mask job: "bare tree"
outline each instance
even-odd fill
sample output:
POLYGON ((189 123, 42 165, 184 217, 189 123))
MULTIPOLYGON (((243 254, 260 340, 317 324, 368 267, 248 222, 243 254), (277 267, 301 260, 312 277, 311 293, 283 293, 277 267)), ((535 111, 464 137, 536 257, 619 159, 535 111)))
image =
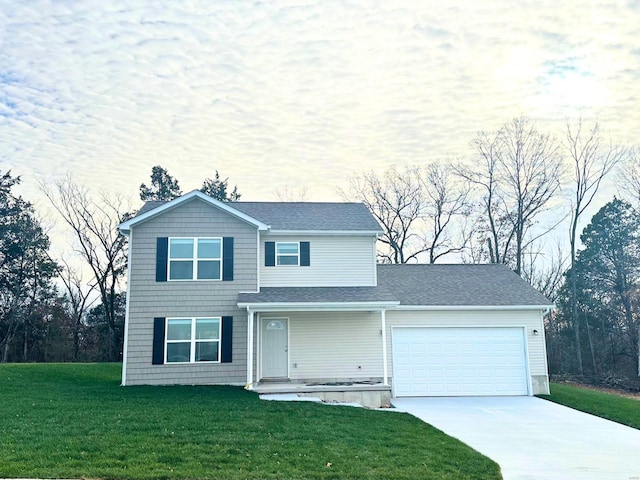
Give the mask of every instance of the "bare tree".
POLYGON ((381 225, 384 232, 379 241, 386 247, 378 254, 384 263, 406 263, 419 260, 422 255, 428 256, 429 263, 434 263, 445 255, 462 251, 465 247, 468 237, 462 227, 455 232, 454 225, 458 218, 469 215, 468 195, 470 190, 469 183, 460 179, 451 172, 450 166, 435 162, 422 169, 416 166, 407 167, 402 170, 391 168, 381 176, 371 172, 352 179, 349 193, 341 195, 347 199, 356 198, 364 203, 381 225))
POLYGON ((600 187, 603 180, 612 170, 619 163, 628 156, 628 150, 621 145, 612 143, 604 144, 601 137, 597 122, 589 129, 583 129, 583 123, 581 118, 574 127, 567 123, 565 148, 569 156, 573 172, 573 189, 571 205, 570 244, 570 288, 572 320, 574 330, 576 346, 576 359, 579 373, 584 374, 580 336, 580 321, 577 304, 577 289, 575 271, 578 234, 577 229, 580 218, 585 211, 591 204, 600 187))
POLYGON ((558 297, 559 293, 564 281, 564 276, 567 266, 567 256, 562 245, 558 242, 554 251, 547 254, 543 253, 542 249, 537 249, 531 252, 531 260, 523 263, 522 277, 535 288, 554 303, 558 297), (541 259, 544 255, 547 259, 541 259))
POLYGON ((90 299, 98 286, 97 283, 88 283, 84 281, 80 270, 70 265, 68 261, 63 258, 59 262, 62 267, 59 277, 63 284, 68 301, 69 309, 69 313, 73 322, 73 360, 79 361, 80 343, 80 337, 84 316, 90 306, 94 303, 95 299, 90 299))
POLYGON ((447 254, 460 252, 465 248, 468 241, 468 236, 462 228, 458 233, 457 239, 452 234, 452 224, 457 217, 467 217, 471 211, 469 201, 470 187, 469 182, 454 175, 451 165, 434 162, 426 166, 422 178, 425 196, 423 215, 430 225, 431 235, 427 239, 429 258, 429 263, 434 263, 439 259, 447 254))
MULTIPOLYGON (((508 263, 512 237, 509 233, 505 219, 500 210, 503 204, 501 196, 501 185, 499 171, 498 153, 499 145, 497 136, 482 132, 475 137, 471 143, 478 153, 480 162, 473 169, 460 164, 454 167, 456 174, 470 182, 480 193, 483 213, 481 214, 475 229, 480 232, 481 236, 487 235, 486 241, 489 261, 493 263, 508 263)), ((485 239, 481 238, 480 245, 475 245, 472 254, 475 263, 481 259, 485 239)))
POLYGON ((283 187, 275 189, 274 193, 278 201, 283 202, 303 202, 307 201, 308 195, 308 189, 306 185, 302 185, 297 188, 294 188, 287 184, 286 183, 283 187))
POLYGON ((557 143, 550 135, 539 132, 531 121, 521 116, 513 120, 492 134, 482 133, 478 134, 472 143, 482 161, 474 168, 457 167, 458 173, 478 187, 482 193, 482 202, 487 228, 487 242, 491 263, 511 263, 518 274, 522 273, 523 256, 528 242, 526 236, 536 217, 549 208, 550 201, 560 187, 560 181, 562 174, 562 163, 557 143))
POLYGON ((624 167, 619 175, 619 182, 623 195, 638 207, 640 207, 640 147, 636 147, 635 149, 629 151, 628 160, 624 163, 624 167))
POLYGON ((104 307, 105 319, 110 331, 112 341, 110 351, 110 360, 118 360, 121 352, 123 326, 119 324, 115 310, 116 295, 120 289, 120 282, 126 271, 127 253, 127 239, 118 232, 118 225, 130 215, 126 212, 122 198, 103 194, 96 201, 91 197, 86 188, 79 186, 68 177, 66 179, 56 183, 53 191, 43 184, 40 185, 43 192, 71 230, 77 242, 76 251, 86 263, 92 273, 104 307))
POLYGON ((393 168, 386 171, 384 175, 380 177, 373 172, 369 172, 352 179, 348 193, 341 192, 344 198, 356 198, 364 203, 382 226, 383 234, 378 240, 387 247, 377 255, 385 262, 398 264, 416 260, 419 255, 427 251, 428 247, 424 242, 419 233, 422 228, 422 209, 424 198, 420 177, 420 170, 416 167, 408 167, 401 171, 393 168))

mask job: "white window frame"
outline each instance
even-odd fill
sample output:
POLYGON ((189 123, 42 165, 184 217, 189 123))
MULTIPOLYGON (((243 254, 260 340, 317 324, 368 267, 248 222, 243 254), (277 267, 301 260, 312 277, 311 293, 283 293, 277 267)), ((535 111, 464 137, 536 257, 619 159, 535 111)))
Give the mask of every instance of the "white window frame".
POLYGON ((300 266, 300 242, 290 241, 284 242, 275 242, 275 266, 282 267, 291 267, 300 266), (293 245, 293 244, 297 245, 297 254, 287 253, 281 253, 283 254, 278 253, 278 247, 281 245, 293 245), (297 261, 295 264, 280 264, 278 260, 280 257, 296 257, 297 261))
POLYGON ((164 364, 189 364, 212 363, 221 363, 222 331, 222 317, 218 316, 209 316, 207 317, 174 317, 166 318, 165 323, 165 337, 164 341, 165 345, 164 360, 164 364), (191 329, 190 340, 186 340, 182 339, 178 340, 168 340, 168 334, 169 322, 172 320, 191 320, 191 329), (218 340, 200 340, 196 339, 196 328, 197 320, 218 320, 218 340), (190 343, 190 358, 188 362, 168 362, 168 345, 176 343, 190 343), (218 342, 218 350, 217 361, 196 361, 195 358, 196 347, 197 343, 214 343, 218 342))
POLYGON ((169 237, 168 240, 167 267, 167 281, 177 282, 188 281, 222 281, 223 267, 223 237, 169 237), (171 258, 171 240, 193 240, 193 257, 189 258, 175 259, 171 258), (198 258, 198 240, 219 240, 220 244, 220 258, 198 258), (220 261, 219 278, 215 279, 198 279, 198 261, 216 261, 220 261), (191 279, 171 279, 171 261, 176 262, 185 261, 189 261, 193 262, 192 275, 191 279))

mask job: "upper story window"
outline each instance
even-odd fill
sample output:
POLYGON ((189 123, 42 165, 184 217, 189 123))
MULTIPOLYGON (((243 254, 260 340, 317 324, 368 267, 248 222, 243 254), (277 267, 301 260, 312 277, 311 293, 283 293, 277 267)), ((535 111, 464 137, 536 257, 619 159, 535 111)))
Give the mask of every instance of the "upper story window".
POLYGON ((276 265, 299 265, 299 242, 276 242, 276 265))
POLYGON ((310 242, 306 241, 294 242, 280 242, 266 241, 264 245, 264 262, 265 267, 288 266, 297 266, 306 267, 311 265, 310 261, 310 242))
POLYGON ((169 238, 168 261, 168 280, 220 280, 222 275, 222 238, 169 238))

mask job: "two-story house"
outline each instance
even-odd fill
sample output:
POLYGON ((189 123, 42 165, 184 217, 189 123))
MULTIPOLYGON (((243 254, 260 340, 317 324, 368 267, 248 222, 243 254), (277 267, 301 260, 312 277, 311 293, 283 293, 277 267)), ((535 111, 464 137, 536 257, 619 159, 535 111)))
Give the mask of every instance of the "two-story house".
POLYGON ((543 322, 544 312, 552 306, 548 300, 504 265, 376 265, 376 241, 382 230, 363 203, 218 202, 196 190, 170 202, 148 202, 137 216, 119 226, 130 242, 122 384, 232 384, 263 391, 300 391, 337 399, 337 393, 368 391, 382 392, 380 403, 390 396, 519 395, 549 393, 543 322))

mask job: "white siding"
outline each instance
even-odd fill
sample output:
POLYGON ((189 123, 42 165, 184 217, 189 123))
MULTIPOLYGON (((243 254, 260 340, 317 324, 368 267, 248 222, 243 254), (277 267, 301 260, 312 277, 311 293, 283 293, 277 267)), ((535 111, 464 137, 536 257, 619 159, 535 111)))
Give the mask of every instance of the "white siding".
POLYGON ((289 313, 263 314, 262 318, 289 318, 290 337, 289 352, 289 370, 291 379, 365 379, 382 377, 382 342, 380 317, 379 313, 359 312, 309 312, 299 313, 289 313))
MULTIPOLYGON (((379 312, 279 312, 261 315, 261 317, 284 317, 289 319, 289 371, 291 380, 381 378, 383 374, 381 321, 379 312)), ((387 310, 386 316, 389 377, 393 373, 391 332, 393 327, 408 326, 452 327, 504 326, 509 327, 525 327, 526 333, 529 372, 532 380, 533 394, 548 392, 548 379, 541 311, 462 311, 399 311, 387 310), (531 333, 534 329, 538 331, 538 336, 531 333)))
POLYGON ((484 311, 478 310, 462 311, 387 311, 386 319, 387 325, 387 344, 389 349, 388 364, 389 372, 393 372, 391 331, 392 327, 409 326, 450 327, 475 326, 511 326, 526 327, 526 332, 529 368, 531 376, 542 376, 547 377, 547 365, 544 341, 542 315, 540 311, 519 310, 507 311, 484 311), (533 335, 533 330, 538 330, 538 335, 533 335))
POLYGON ((266 235, 261 237, 260 258, 260 282, 262 287, 289 286, 371 286, 376 284, 375 251, 375 244, 376 240, 374 236, 284 236, 266 235), (295 242, 306 241, 310 242, 310 266, 305 267, 297 266, 277 266, 265 267, 265 241, 284 242, 295 242))

